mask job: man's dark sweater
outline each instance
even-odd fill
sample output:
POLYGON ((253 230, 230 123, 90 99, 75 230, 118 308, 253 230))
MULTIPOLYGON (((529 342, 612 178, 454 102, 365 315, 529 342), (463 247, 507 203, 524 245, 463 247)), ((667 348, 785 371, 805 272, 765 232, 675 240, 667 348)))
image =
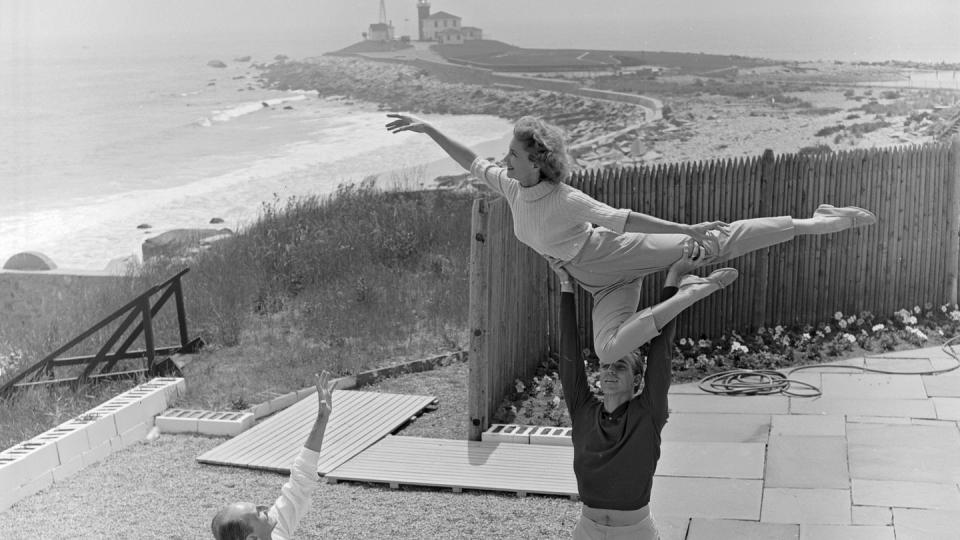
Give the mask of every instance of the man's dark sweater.
MULTIPOLYGON (((566 402, 573 424, 574 468, 580 497, 584 504, 594 508, 621 510, 636 510, 649 504, 653 477, 660 454, 660 435, 668 415, 667 394, 670 383, 675 325, 672 320, 650 344, 643 392, 610 413, 605 412, 601 401, 594 396, 588 385, 583 362, 580 357, 573 293, 562 293, 560 309, 560 375, 566 402)), ((664 288, 662 299, 670 298, 676 291, 676 287, 664 288)))

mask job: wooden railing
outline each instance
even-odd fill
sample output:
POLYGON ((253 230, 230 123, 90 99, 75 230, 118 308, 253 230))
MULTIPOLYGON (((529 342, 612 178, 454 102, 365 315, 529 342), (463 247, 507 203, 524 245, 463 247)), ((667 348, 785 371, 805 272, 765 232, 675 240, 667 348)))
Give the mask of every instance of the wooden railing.
POLYGON ((177 354, 194 352, 202 346, 202 339, 189 339, 181 278, 190 269, 184 269, 165 281, 148 289, 131 301, 39 361, 26 368, 0 386, 0 397, 4 397, 17 390, 37 386, 52 384, 71 384, 78 385, 88 381, 129 377, 140 375, 167 375, 178 368, 168 357, 159 361, 157 357, 177 354), (175 302, 179 345, 156 347, 153 320, 172 296, 175 302), (94 355, 67 357, 61 356, 121 318, 121 322, 94 355), (114 371, 119 361, 130 359, 144 359, 143 368, 114 371), (57 377, 57 368, 85 365, 83 371, 76 375, 57 377), (128 350, 142 335, 144 346, 143 350, 128 350), (99 373, 93 373, 100 366, 99 373), (155 295, 160 296, 152 302, 155 295))

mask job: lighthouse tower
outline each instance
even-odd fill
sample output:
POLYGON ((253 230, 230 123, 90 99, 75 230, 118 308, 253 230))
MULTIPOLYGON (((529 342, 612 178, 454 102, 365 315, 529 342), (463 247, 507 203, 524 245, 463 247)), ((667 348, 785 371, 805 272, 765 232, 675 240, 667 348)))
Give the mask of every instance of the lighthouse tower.
POLYGON ((424 20, 430 16, 430 5, 429 0, 418 0, 417 4, 418 16, 418 41, 424 41, 424 20))

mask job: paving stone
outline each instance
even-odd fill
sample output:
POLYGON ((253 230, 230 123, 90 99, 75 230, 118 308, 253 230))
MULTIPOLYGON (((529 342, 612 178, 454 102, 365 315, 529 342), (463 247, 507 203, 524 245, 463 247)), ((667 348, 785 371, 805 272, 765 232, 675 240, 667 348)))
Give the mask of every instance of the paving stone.
POLYGON ((933 371, 934 369, 931 359, 926 357, 908 358, 885 358, 867 357, 865 360, 865 366, 870 369, 875 369, 879 370, 910 374, 918 374, 933 371))
POLYGON ((823 373, 822 378, 823 383, 822 388, 824 397, 854 397, 858 399, 923 399, 927 397, 920 375, 890 375, 869 373, 865 374, 823 373))
POLYGON ((943 420, 951 420, 956 421, 960 420, 960 398, 948 397, 935 397, 930 399, 933 403, 936 411, 936 418, 943 420))
POLYGON ((758 479, 763 479, 764 461, 766 445, 762 443, 682 442, 667 441, 662 443, 661 457, 657 466, 656 475, 668 476, 758 479))
POLYGON ((851 478, 909 481, 939 483, 954 483, 960 480, 960 435, 955 426, 860 424, 850 423, 847 430, 848 454, 851 478))
POLYGON ((800 540, 896 540, 894 527, 890 526, 864 525, 830 525, 800 524, 800 540))
POLYGON ((761 522, 783 523, 851 524, 850 500, 850 491, 846 489, 806 489, 784 488, 764 488, 761 517, 761 522))
MULTIPOLYGON (((800 370, 790 373, 785 373, 788 379, 793 380, 812 385, 819 389, 822 388, 822 378, 821 380, 822 371, 810 370, 800 370)), ((810 390, 800 385, 793 391, 800 392, 805 392, 810 390)))
POLYGON ((845 436, 845 418, 841 415, 772 415, 771 437, 787 435, 800 436, 845 436))
POLYGON ((672 477, 655 475, 652 490, 652 511, 655 516, 664 515, 699 517, 706 518, 758 520, 760 515, 763 482, 759 480, 672 477))
POLYGON ((705 393, 701 390, 696 382, 689 382, 691 383, 672 384, 669 390, 669 395, 680 394, 689 394, 702 395, 705 393))
POLYGON ((797 540, 799 536, 799 525, 795 524, 760 523, 761 522, 718 519, 703 519, 693 518, 691 522, 687 540, 797 540))
POLYGON ((897 540, 957 540, 960 529, 960 512, 956 511, 894 508, 893 513, 894 525, 897 540))
POLYGON ((791 414, 831 414, 877 416, 887 416, 913 418, 936 418, 936 412, 932 402, 928 399, 868 399, 825 397, 811 399, 807 398, 791 398, 790 409, 791 414))
POLYGON ((678 394, 669 397, 669 407, 671 412, 702 413, 732 413, 765 414, 786 414, 788 410, 788 398, 781 396, 731 396, 678 394))
POLYGON ((852 525, 891 525, 893 521, 892 509, 888 507, 866 506, 853 505, 851 509, 852 525))
POLYGON ((653 518, 660 535, 660 540, 686 540, 689 526, 690 518, 686 516, 666 516, 654 515, 653 518))
POLYGON ((697 413, 672 413, 662 432, 662 441, 709 442, 766 442, 769 434, 771 421, 771 415, 741 414, 737 415, 725 414, 697 413))
POLYGON ((881 424, 890 425, 894 424, 909 425, 914 424, 914 419, 903 417, 864 416, 848 415, 847 420, 848 423, 871 424, 881 424))
POLYGON ((873 480, 853 478, 851 482, 852 490, 852 500, 855 505, 881 506, 928 509, 960 510, 960 495, 956 485, 931 483, 877 480, 873 480))
POLYGON ((849 476, 847 462, 846 440, 842 437, 772 436, 768 448, 765 487, 800 488, 828 488, 845 489, 849 487, 849 476))

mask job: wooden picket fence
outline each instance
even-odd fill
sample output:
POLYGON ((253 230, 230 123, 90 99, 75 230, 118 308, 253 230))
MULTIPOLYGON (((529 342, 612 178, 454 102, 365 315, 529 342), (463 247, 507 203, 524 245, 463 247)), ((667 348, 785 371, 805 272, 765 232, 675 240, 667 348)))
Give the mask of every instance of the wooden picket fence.
MULTIPOLYGON (((860 206, 874 211, 879 224, 830 235, 797 237, 793 241, 739 257, 725 264, 739 269, 741 277, 730 287, 698 303, 678 319, 678 337, 717 337, 726 332, 764 325, 810 323, 827 320, 837 311, 847 314, 869 311, 882 316, 915 304, 957 302, 957 275, 960 262, 960 136, 949 142, 907 147, 885 148, 812 155, 800 154, 775 155, 769 150, 757 157, 578 172, 571 180, 571 185, 615 208, 628 208, 672 221, 688 223, 786 215, 809 218, 820 203, 860 206)), ((516 379, 527 380, 557 343, 556 281, 544 260, 514 237, 509 209, 502 198, 474 202, 470 286, 470 437, 478 440, 493 413, 516 379)), ((581 290, 577 297, 580 343, 592 348, 591 298, 581 290)), ((641 305, 655 304, 663 274, 646 278, 641 305)))

